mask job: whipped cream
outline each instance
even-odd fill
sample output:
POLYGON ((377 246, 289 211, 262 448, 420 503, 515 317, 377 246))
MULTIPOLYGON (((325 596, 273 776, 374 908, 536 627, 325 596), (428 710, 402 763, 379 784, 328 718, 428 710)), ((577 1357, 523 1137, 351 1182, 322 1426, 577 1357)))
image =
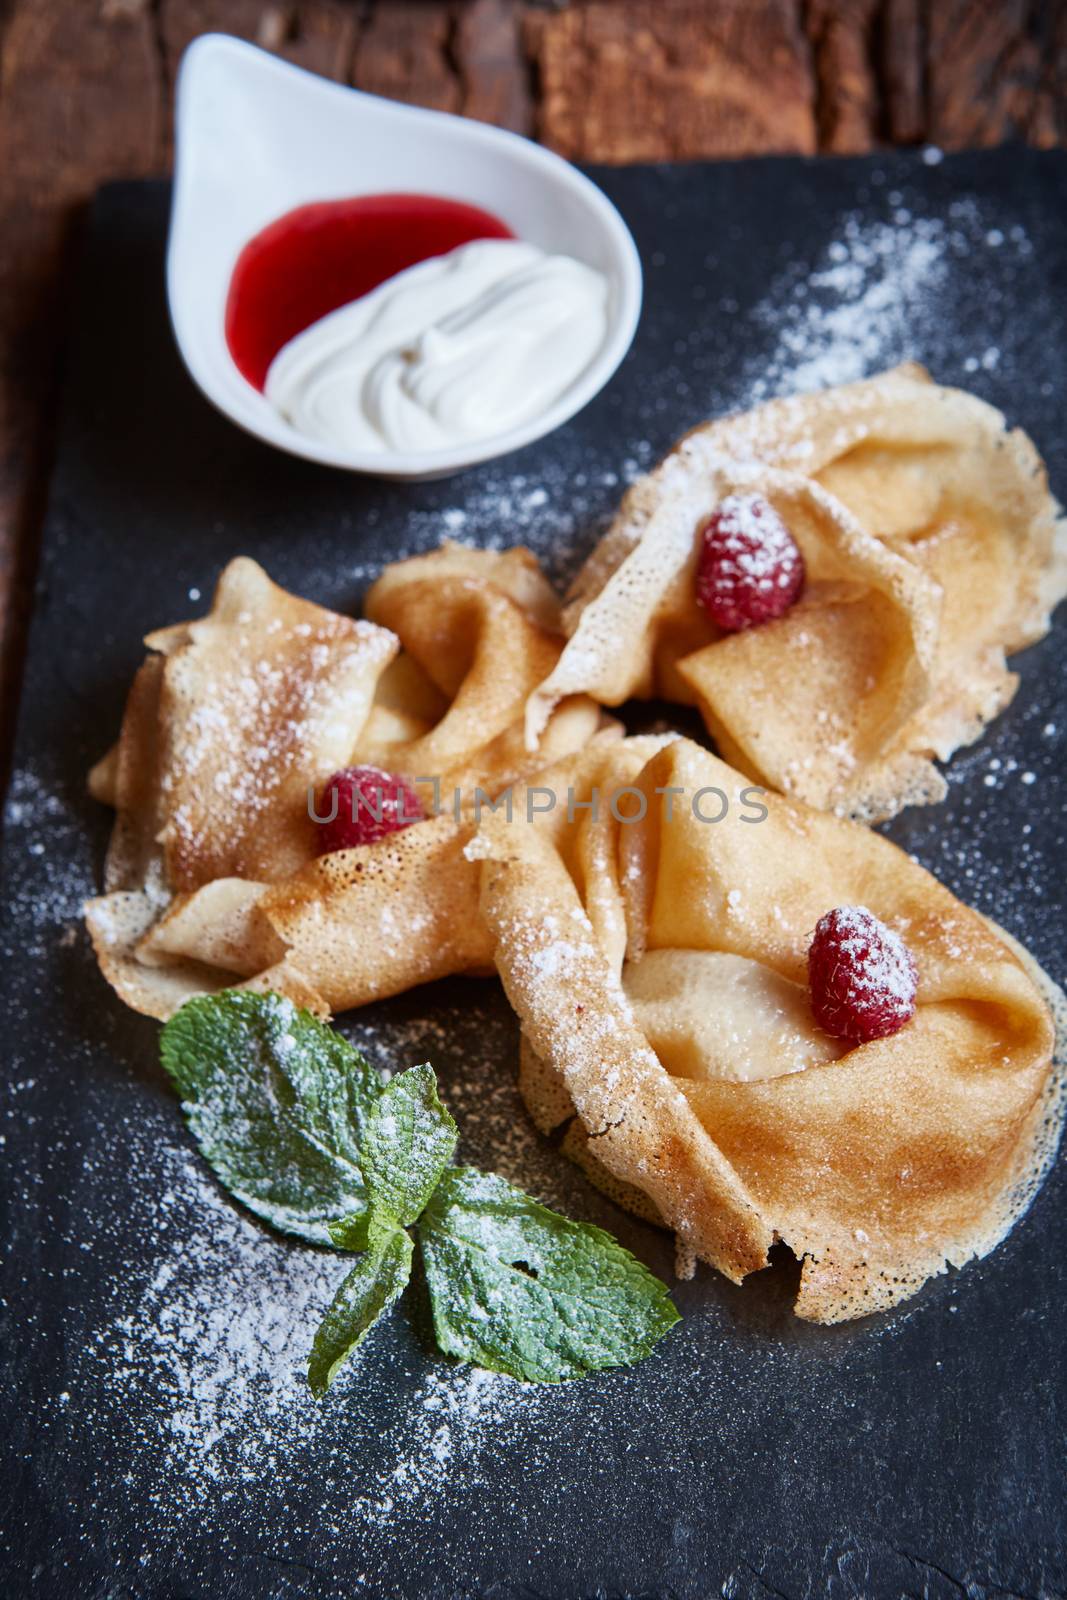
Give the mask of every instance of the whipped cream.
POLYGON ((302 433, 348 450, 407 453, 437 450, 503 433, 543 413, 567 390, 600 348, 606 331, 608 286, 603 275, 579 261, 519 241, 491 239, 471 243, 400 272, 364 296, 322 318, 285 345, 272 362, 265 385, 266 398, 302 433))

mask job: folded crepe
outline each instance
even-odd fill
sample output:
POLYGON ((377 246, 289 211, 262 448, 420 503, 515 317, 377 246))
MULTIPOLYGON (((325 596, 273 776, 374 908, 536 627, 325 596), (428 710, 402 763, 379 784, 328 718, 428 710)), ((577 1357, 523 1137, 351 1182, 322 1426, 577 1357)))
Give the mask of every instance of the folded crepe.
MULTIPOLYGON (((148 635, 149 656, 134 679, 118 744, 93 770, 90 789, 117 810, 102 896, 87 904, 87 921, 101 969, 127 1005, 165 1019, 191 995, 236 985, 275 990, 326 1015, 452 972, 491 970, 491 947, 478 914, 478 871, 462 854, 482 803, 544 760, 524 747, 523 704, 559 654, 558 605, 528 551, 497 554, 448 545, 434 554, 388 567, 367 599, 372 620, 353 620, 286 593, 247 557, 232 561, 222 574, 209 616, 148 635), (321 855, 308 801, 341 767, 369 764, 430 782, 424 793, 427 819, 371 844, 321 855)), ((587 744, 602 719, 594 702, 579 698, 562 703, 546 731, 545 751, 554 758, 587 744)))
POLYGON ((487 817, 468 851, 483 862, 482 906, 500 975, 524 1031, 520 1086, 542 1130, 569 1123, 564 1146, 617 1199, 675 1229, 683 1262, 699 1256, 736 1281, 765 1265, 771 1244, 782 1239, 804 1263, 796 1309, 801 1317, 829 1323, 893 1305, 932 1275, 991 1249, 1024 1210, 1045 1171, 1059 1128, 1051 984, 1023 951, 892 844, 863 827, 779 796, 754 795, 745 777, 686 739, 630 739, 588 748, 537 778, 561 798, 551 813, 529 813, 517 793, 512 819, 487 817), (916 1013, 897 1033, 857 1046, 823 1033, 811 1017, 806 960, 813 929, 828 909, 861 903, 905 941, 919 971, 916 1013))
POLYGON ((697 705, 723 756, 741 771, 782 792, 867 821, 892 816, 904 806, 943 799, 946 783, 934 763, 974 739, 1012 697, 1018 684, 1004 657, 1046 634, 1051 610, 1067 591, 1067 539, 1040 460, 1029 438, 975 396, 938 386, 917 366, 905 366, 864 382, 767 404, 695 429, 627 493, 614 523, 579 574, 563 617, 570 642, 527 706, 527 734, 533 744, 560 696, 582 692, 611 707, 635 695, 697 705), (800 600, 775 621, 724 634, 697 603, 695 583, 702 527, 724 498, 757 493, 778 512, 801 549, 807 576, 800 600))

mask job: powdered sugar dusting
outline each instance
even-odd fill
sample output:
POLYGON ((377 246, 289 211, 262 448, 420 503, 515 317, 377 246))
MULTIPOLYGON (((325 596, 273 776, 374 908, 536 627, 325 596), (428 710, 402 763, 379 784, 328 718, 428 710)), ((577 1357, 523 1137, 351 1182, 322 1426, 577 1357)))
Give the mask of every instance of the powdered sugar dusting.
MULTIPOLYGON (((390 534, 389 559, 395 562, 434 550, 444 538, 478 547, 502 551, 520 544, 531 549, 556 587, 563 588, 594 540, 607 525, 620 492, 651 465, 654 447, 648 440, 626 441, 624 456, 609 469, 590 470, 565 430, 560 430, 550 456, 540 462, 536 473, 493 462, 480 469, 476 479, 460 479, 454 502, 430 509, 415 505, 406 508, 400 535, 390 534)), ((367 587, 380 575, 381 561, 350 562, 345 573, 348 582, 367 587)), ((310 586, 330 590, 336 586, 338 574, 334 568, 319 575, 312 572, 310 586)), ((378 507, 370 506, 363 517, 371 530, 383 519, 378 507)))
MULTIPOLYGON (((846 215, 817 268, 808 275, 787 270, 754 312, 755 322, 775 331, 776 342, 752 373, 746 403, 856 381, 900 360, 925 358, 942 343, 942 327, 952 319, 946 316, 945 296, 953 292, 953 265, 989 247, 989 229, 982 206, 966 195, 948 205, 945 216, 913 213, 899 193, 891 192, 889 219, 873 220, 859 212, 846 215)), ((1025 228, 1019 225, 999 237, 999 246, 1018 258, 1028 256, 1033 248, 1025 228)), ((985 343, 970 359, 972 371, 996 365, 1000 353, 985 343)))
MULTIPOLYGON (((455 1364, 421 1348, 408 1316, 395 1310, 378 1326, 321 1405, 312 1398, 304 1374, 314 1328, 352 1261, 337 1253, 309 1248, 269 1232, 225 1196, 186 1139, 171 1102, 158 1106, 147 1125, 121 1127, 122 1159, 154 1176, 138 1193, 134 1213, 117 1225, 150 1242, 146 1269, 106 1279, 101 1314, 76 1352, 55 1407, 89 1452, 91 1439, 109 1440, 107 1459, 99 1463, 101 1493, 117 1469, 155 1515, 177 1523, 196 1512, 206 1492, 239 1515, 249 1496, 266 1495, 280 1462, 288 1474, 344 1475, 353 1452, 372 1464, 346 1498, 346 1523, 385 1539, 400 1521, 433 1519, 436 1505, 461 1481, 467 1491, 492 1477, 494 1438, 528 1429, 532 1458, 542 1433, 567 1403, 563 1393, 455 1364)), ((355 1017, 347 1031, 373 1062, 394 1071, 428 1058, 443 1062, 440 1091, 462 1128, 459 1158, 492 1169, 569 1214, 607 1221, 607 1205, 536 1131, 522 1110, 513 1079, 516 1030, 501 1002, 482 1009, 476 997, 490 986, 471 983, 469 999, 404 1018, 375 1007, 355 1017), (463 1058, 459 1073, 446 1065, 463 1058)), ((116 1224, 106 1218, 92 1255, 116 1224)), ((94 1159, 105 1166, 114 1156, 101 1150, 94 1159)))
POLYGON ((3 818, 9 852, 4 891, 12 917, 18 920, 22 931, 21 955, 36 960, 49 952, 55 942, 68 943, 79 931, 83 903, 97 888, 92 870, 78 859, 72 848, 83 832, 83 823, 67 796, 46 781, 35 768, 20 767, 12 774, 3 818))
POLYGON ((350 1364, 324 1406, 313 1400, 305 1380, 308 1347, 316 1323, 348 1267, 344 1256, 297 1247, 266 1233, 225 1198, 190 1148, 168 1143, 157 1149, 156 1173, 162 1184, 155 1210, 160 1252, 143 1281, 112 1285, 114 1314, 90 1336, 74 1365, 63 1402, 73 1425, 115 1440, 119 1415, 136 1413, 131 1477, 148 1502, 169 1515, 193 1510, 206 1489, 235 1506, 269 1476, 280 1452, 293 1470, 312 1452, 343 1471, 348 1427, 360 1434, 361 1388, 386 1382, 383 1366, 393 1368, 393 1418, 376 1453, 377 1467, 353 1498, 353 1514, 381 1529, 403 1512, 415 1512, 441 1490, 449 1470, 469 1467, 494 1430, 536 1409, 540 1392, 494 1374, 419 1359, 403 1323, 384 1325, 374 1333, 366 1357, 350 1364))

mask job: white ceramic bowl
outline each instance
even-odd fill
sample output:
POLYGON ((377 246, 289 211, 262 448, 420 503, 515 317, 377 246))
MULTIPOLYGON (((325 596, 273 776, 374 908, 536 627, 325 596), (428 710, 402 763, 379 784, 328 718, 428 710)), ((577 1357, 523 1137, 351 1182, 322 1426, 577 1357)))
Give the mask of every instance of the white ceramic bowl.
POLYGON ((466 119, 402 105, 336 85, 226 35, 206 34, 189 46, 181 65, 176 100, 176 166, 167 261, 167 290, 172 324, 185 365, 206 396, 234 422, 273 445, 313 460, 390 478, 414 479, 444 476, 517 448, 549 432, 574 415, 610 378, 631 344, 640 312, 642 281, 637 250, 622 217, 597 187, 562 159, 518 136, 466 119), (598 354, 566 392, 542 416, 497 437, 432 452, 348 452, 298 433, 237 370, 224 339, 224 312, 231 275, 241 248, 262 228, 296 206, 315 201, 394 191, 442 195, 473 203, 500 217, 517 236, 548 251, 572 255, 605 274, 610 286, 607 334, 598 354))

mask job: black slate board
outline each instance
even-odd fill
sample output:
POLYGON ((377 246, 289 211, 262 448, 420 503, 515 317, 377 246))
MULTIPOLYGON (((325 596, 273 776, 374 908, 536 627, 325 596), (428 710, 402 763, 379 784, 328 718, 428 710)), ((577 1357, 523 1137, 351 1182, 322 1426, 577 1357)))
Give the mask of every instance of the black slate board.
MULTIPOLYGON (((409 1321, 395 1315, 319 1412, 301 1389, 300 1366, 315 1315, 342 1270, 335 1258, 276 1241, 229 1206, 195 1162, 156 1064, 156 1025, 125 1012, 95 973, 76 910, 98 876, 108 819, 84 797, 83 771, 111 740, 146 628, 197 612, 225 558, 247 551, 284 583, 327 603, 350 605, 382 559, 432 545, 443 531, 506 543, 531 537, 560 574, 586 549, 618 499, 620 474, 652 460, 687 424, 780 385, 813 357, 831 378, 913 356, 998 403, 1033 433, 1063 494, 1067 157, 1006 151, 971 157, 641 169, 597 174, 633 226, 647 269, 647 303, 635 348, 607 392, 556 437, 454 482, 403 489, 360 481, 269 452, 216 416, 183 375, 167 329, 161 289, 167 190, 133 185, 105 191, 93 215, 49 514, 5 844, 4 1240, 8 1243, 3 1595, 119 1600, 344 1600, 357 1596, 590 1596, 979 1600, 1065 1595, 1062 1164, 1014 1235, 988 1260, 937 1280, 901 1311, 829 1331, 800 1325, 788 1312, 796 1268, 780 1263, 738 1291, 707 1270, 677 1289, 684 1325, 643 1368, 558 1391, 521 1391, 436 1362, 409 1321)), ((948 802, 902 819, 889 831, 968 899, 998 917, 1062 980, 1064 786, 1056 721, 1064 679, 1063 626, 1024 658, 1018 699, 978 747, 955 760, 948 802)), ((557 1204, 610 1226, 665 1276, 671 1261, 665 1238, 619 1213, 528 1128, 512 1090, 514 1027, 492 984, 467 981, 425 990, 344 1021, 382 1059, 434 1057, 473 1160, 496 1165, 557 1204)))

